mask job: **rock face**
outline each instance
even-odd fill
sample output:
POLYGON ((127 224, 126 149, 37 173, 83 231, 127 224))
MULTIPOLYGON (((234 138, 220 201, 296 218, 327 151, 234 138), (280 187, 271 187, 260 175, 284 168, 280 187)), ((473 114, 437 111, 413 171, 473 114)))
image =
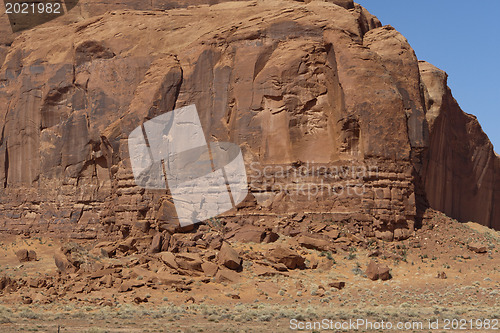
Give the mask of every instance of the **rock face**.
POLYGON ((207 141, 228 141, 240 145, 247 168, 250 194, 237 209, 224 214, 229 219, 252 221, 263 216, 274 222, 307 211, 305 219, 349 223, 352 232, 389 240, 407 238, 429 204, 461 219, 468 219, 499 228, 499 207, 493 203, 499 188, 499 160, 477 122, 453 104, 442 72, 419 62, 405 38, 390 26, 384 26, 363 8, 348 1, 310 2, 306 3, 286 1, 232 2, 164 11, 118 11, 81 20, 113 8, 80 1, 79 10, 44 25, 43 35, 36 29, 25 32, 11 43, 0 71, 0 185, 0 231, 39 231, 79 238, 94 238, 100 236, 126 237, 130 234, 169 230, 176 211, 168 192, 142 189, 135 185, 128 154, 127 136, 145 120, 186 105, 196 104, 207 141), (461 183, 461 166, 476 175, 461 183), (85 14, 84 7, 98 11, 85 14), (470 199, 468 209, 460 204, 470 199), (62 26, 68 19, 77 23, 62 26), (448 148, 454 153, 441 154, 448 148), (448 144, 448 134, 454 139, 448 144))
MULTIPOLYGON (((73 23, 96 16, 101 15, 109 11, 120 10, 163 11, 178 8, 185 8, 191 6, 207 5, 211 6, 223 2, 227 2, 227 0, 153 0, 148 2, 144 2, 131 0, 119 0, 111 2, 99 0, 62 0, 64 15, 57 15, 43 26, 73 23)), ((35 16, 16 16, 14 20, 7 15, 4 10, 0 15, 0 63, 3 62, 2 56, 5 56, 7 47, 22 30, 32 27, 45 21, 39 15, 35 16), (12 26, 12 23, 23 26, 12 26)), ((348 9, 352 9, 356 8, 366 19, 362 24, 366 24, 366 29, 378 20, 370 14, 363 8, 359 7, 355 7, 353 0, 325 0, 323 1, 333 3, 348 9)), ((25 0, 26 3, 38 3, 34 0, 25 0)), ((302 2, 311 2, 311 0, 300 0, 302 2)), ((244 0, 231 0, 234 1, 246 1, 244 0)), ((299 0, 287 0, 290 1, 299 1, 299 0)))
POLYGON ((427 197, 431 206, 460 221, 474 221, 500 231, 500 158, 493 150, 492 145, 487 136, 482 130, 476 117, 462 111, 447 86, 447 74, 427 62, 419 62, 422 80, 426 87, 425 91, 427 111, 427 118, 431 132, 427 157, 425 162, 424 175, 425 188, 427 197))

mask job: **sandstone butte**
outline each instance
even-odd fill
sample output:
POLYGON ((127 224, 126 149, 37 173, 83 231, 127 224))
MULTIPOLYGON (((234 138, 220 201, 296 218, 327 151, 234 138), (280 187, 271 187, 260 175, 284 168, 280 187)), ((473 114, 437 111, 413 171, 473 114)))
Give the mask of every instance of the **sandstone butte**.
MULTIPOLYGON (((34 233, 83 239, 118 238, 151 230, 176 231, 175 210, 167 192, 141 189, 135 185, 127 150, 127 136, 139 123, 176 108, 196 103, 207 139, 234 142, 241 147, 249 171, 250 194, 238 208, 228 212, 222 218, 244 224, 264 219, 270 226, 286 219, 305 222, 320 219, 345 223, 356 234, 388 240, 408 238, 420 224, 427 208, 438 210, 462 222, 472 221, 500 230, 500 159, 474 115, 463 113, 447 85, 447 73, 424 61, 419 61, 405 38, 389 25, 384 26, 364 8, 348 0, 301 2, 272 0, 231 2, 205 1, 113 1, 81 1, 70 13, 31 30, 12 34, 6 15, 0 16, 0 219, 0 233, 34 233), (332 168, 340 166, 377 167, 361 177, 326 179, 330 186, 345 186, 349 180, 365 187, 362 195, 322 193, 311 199, 299 193, 275 193, 272 186, 292 184, 296 178, 276 176, 271 187, 258 168, 281 166, 287 170, 298 169, 311 162, 332 168)), ((325 178, 318 174, 311 174, 299 180, 313 183, 325 178)))

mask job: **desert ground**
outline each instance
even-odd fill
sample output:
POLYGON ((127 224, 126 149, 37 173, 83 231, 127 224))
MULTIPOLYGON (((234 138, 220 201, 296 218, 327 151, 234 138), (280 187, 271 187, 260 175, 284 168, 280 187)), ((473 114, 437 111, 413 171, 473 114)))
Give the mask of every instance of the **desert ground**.
MULTIPOLYGON (((17 287, 11 290, 4 284, 0 299, 0 322, 2 332, 283 332, 292 331, 291 323, 331 320, 335 323, 359 319, 373 322, 410 323, 422 322, 425 328, 429 320, 440 322, 440 331, 447 332, 444 328, 445 320, 489 320, 493 323, 500 319, 500 234, 476 223, 461 224, 439 213, 435 213, 409 240, 394 242, 348 238, 339 227, 341 241, 333 251, 320 251, 300 246, 295 238, 280 236, 275 243, 229 242, 242 259, 242 269, 213 277, 202 274, 175 275, 178 279, 156 281, 147 276, 155 269, 145 254, 119 255, 112 258, 94 257, 94 261, 109 267, 122 267, 118 282, 106 284, 104 275, 81 273, 61 273, 55 263, 54 253, 62 247, 76 247, 83 257, 93 258, 93 251, 86 243, 37 237, 8 237, 2 240, 0 258, 1 276, 17 282, 17 287), (279 246, 295 249, 305 260, 302 268, 289 269, 273 263, 273 258, 266 257, 269 249, 279 246), (372 281, 365 273, 371 259, 390 268, 390 279, 372 281), (15 253, 21 249, 35 250, 37 260, 20 263, 15 253), (123 284, 131 281, 132 287, 124 291, 123 284)), ((492 331, 475 326, 464 330, 468 332, 492 331)), ((360 327, 361 332, 386 331, 360 327)), ((422 331, 417 328, 400 331, 422 331)), ((303 329, 311 332, 324 330, 303 329)))

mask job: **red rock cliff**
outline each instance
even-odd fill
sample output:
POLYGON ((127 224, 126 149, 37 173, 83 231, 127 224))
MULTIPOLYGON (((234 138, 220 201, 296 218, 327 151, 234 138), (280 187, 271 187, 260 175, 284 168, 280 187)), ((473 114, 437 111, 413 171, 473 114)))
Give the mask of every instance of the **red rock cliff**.
POLYGON ((427 119, 429 124, 431 134, 427 156, 425 163, 425 184, 426 194, 431 206, 460 221, 474 221, 498 230, 500 229, 500 158, 493 150, 492 145, 487 136, 482 130, 475 116, 463 112, 456 101, 447 85, 447 74, 427 62, 420 62, 419 65, 422 78, 426 88, 427 119))
MULTIPOLYGON (((66 18, 20 34, 9 47, 0 74, 0 126, 3 130, 0 143, 1 225, 3 230, 21 232, 27 230, 58 233, 79 237, 126 234, 136 229, 152 228, 162 230, 170 228, 175 211, 167 194, 135 187, 128 156, 126 140, 129 133, 144 120, 185 105, 196 104, 208 140, 233 141, 241 146, 248 169, 251 194, 237 210, 226 214, 228 218, 252 221, 264 217, 277 223, 296 214, 305 214, 307 219, 348 222, 353 232, 388 239, 408 237, 428 204, 461 219, 468 219, 498 227, 498 208, 494 200, 498 182, 498 159, 476 121, 463 113, 453 101, 440 72, 418 62, 406 39, 390 26, 381 27, 381 23, 360 6, 347 1, 302 3, 279 1, 233 2, 159 12, 119 11, 97 16, 69 25, 61 24, 66 18), (271 175, 272 183, 260 173, 266 165, 296 170, 310 162, 331 169, 345 165, 377 170, 352 179, 327 179, 327 186, 347 188, 361 184, 365 190, 359 195, 320 193, 311 198, 291 191, 278 193, 275 187, 298 183, 292 176, 271 175), (446 140, 450 140, 452 154, 442 154, 448 148, 446 140)), ((312 173, 300 176, 301 183, 316 184, 324 177, 312 173)))

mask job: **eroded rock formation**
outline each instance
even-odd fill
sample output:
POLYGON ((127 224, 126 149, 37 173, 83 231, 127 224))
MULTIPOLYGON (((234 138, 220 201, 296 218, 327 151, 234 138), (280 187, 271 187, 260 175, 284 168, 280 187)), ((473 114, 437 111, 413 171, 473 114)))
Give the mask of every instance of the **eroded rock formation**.
POLYGON ((500 205, 498 204, 500 196, 500 158, 493 150, 492 145, 487 136, 482 130, 477 118, 473 115, 464 113, 460 108, 447 85, 447 74, 427 62, 419 62, 422 79, 426 88, 427 117, 431 134, 427 158, 425 162, 425 184, 426 194, 431 206, 461 221, 474 221, 498 230, 500 229, 500 205))
MULTIPOLYGON (((135 185, 127 149, 127 135, 145 120, 185 105, 196 104, 207 140, 231 141, 242 147, 249 177, 250 194, 239 208, 225 214, 227 218, 250 224, 265 219, 269 225, 278 225, 285 220, 347 223, 351 232, 390 240, 408 237, 429 203, 454 217, 472 220, 498 228, 500 216, 497 203, 499 160, 476 120, 461 111, 449 94, 443 72, 419 62, 405 38, 390 26, 384 26, 363 8, 348 1, 318 2, 261 1, 257 2, 233 2, 164 11, 116 11, 82 20, 74 15, 59 19, 79 21, 68 26, 56 21, 19 35, 8 49, 0 74, 0 125, 3 130, 0 143, 1 231, 54 233, 79 238, 93 238, 101 235, 120 236, 152 230, 174 230, 175 210, 167 192, 140 189, 135 185)), ((81 3, 79 14, 88 3, 81 3)))

